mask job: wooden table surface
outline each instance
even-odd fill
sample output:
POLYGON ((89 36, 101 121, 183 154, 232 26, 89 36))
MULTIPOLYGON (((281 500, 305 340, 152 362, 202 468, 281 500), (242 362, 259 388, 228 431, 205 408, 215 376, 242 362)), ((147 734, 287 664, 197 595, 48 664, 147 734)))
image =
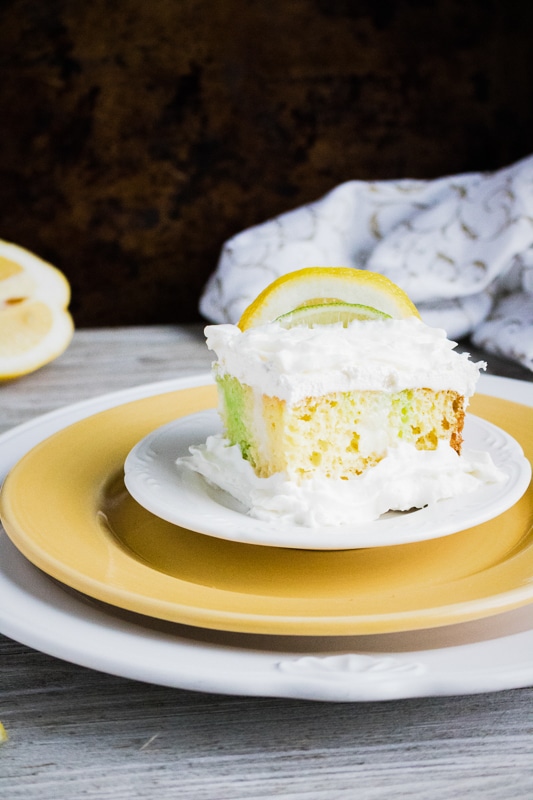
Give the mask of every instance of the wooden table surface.
MULTIPOLYGON (((453 797, 484 800, 533 797, 533 687, 478 695, 346 704, 205 694, 146 684, 105 674, 55 659, 0 635, 0 717, 10 737, 0 748, 0 796, 7 799, 72 800, 76 798, 237 800, 241 798, 312 798, 319 800, 342 798, 415 798, 437 800, 453 797)), ((211 361, 199 326, 78 330, 71 346, 61 358, 35 373, 0 387, 0 433, 55 408, 118 389, 207 371, 211 361)), ((489 372, 531 380, 532 374, 489 356, 489 372)))

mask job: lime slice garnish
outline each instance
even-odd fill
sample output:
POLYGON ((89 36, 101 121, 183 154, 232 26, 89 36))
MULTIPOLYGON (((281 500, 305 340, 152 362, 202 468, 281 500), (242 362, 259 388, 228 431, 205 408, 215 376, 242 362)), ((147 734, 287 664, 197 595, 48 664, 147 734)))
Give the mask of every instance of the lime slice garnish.
POLYGON ((391 319, 391 316, 370 306, 340 302, 333 302, 310 305, 304 305, 278 317, 276 321, 286 328, 301 326, 313 327, 317 325, 328 325, 341 323, 345 327, 354 320, 382 320, 391 319))

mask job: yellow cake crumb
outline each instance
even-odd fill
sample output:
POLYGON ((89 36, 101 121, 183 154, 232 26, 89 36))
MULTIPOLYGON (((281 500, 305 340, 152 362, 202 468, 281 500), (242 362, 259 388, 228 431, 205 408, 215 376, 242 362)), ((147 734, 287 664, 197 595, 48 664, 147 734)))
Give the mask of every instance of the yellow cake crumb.
POLYGON ((251 463, 258 477, 267 477, 277 472, 286 472, 298 478, 305 478, 318 471, 325 477, 346 479, 362 473, 385 457, 387 449, 401 443, 413 444, 418 450, 435 450, 440 441, 444 441, 460 454, 464 416, 463 398, 454 391, 435 391, 424 388, 403 390, 395 393, 376 391, 335 392, 309 398, 292 405, 278 398, 258 395, 253 389, 230 376, 224 376, 219 382, 222 399, 221 407, 227 436, 231 443, 239 445, 244 457, 251 463))

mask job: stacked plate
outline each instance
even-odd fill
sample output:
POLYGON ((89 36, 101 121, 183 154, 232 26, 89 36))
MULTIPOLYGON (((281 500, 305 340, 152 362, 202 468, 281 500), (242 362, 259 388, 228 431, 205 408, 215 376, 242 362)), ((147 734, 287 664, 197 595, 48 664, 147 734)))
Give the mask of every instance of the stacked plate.
POLYGON ((217 428, 215 389, 208 375, 139 387, 72 406, 28 423, 0 437, 0 477, 7 476, 1 494, 1 516, 7 535, 0 535, 0 631, 28 645, 64 659, 118 675, 192 690, 338 701, 354 701, 491 691, 533 684, 533 493, 530 483, 533 454, 533 385, 484 376, 467 418, 464 443, 471 448, 488 450, 509 479, 503 484, 408 514, 388 515, 370 524, 339 529, 278 529, 250 518, 244 509, 196 475, 178 476, 174 460, 217 428))

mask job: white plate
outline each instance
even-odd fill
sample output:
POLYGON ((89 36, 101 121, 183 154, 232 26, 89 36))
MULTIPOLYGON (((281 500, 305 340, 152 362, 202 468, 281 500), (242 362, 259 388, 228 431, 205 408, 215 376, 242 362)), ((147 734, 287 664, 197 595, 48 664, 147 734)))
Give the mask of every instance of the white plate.
POLYGON ((217 410, 208 410, 175 420, 152 432, 134 447, 125 461, 125 484, 132 497, 151 513, 167 521, 204 534, 242 543, 290 548, 330 550, 365 548, 411 543, 445 536, 488 521, 514 505, 527 489, 531 478, 531 467, 520 446, 510 435, 487 421, 472 415, 467 415, 464 433, 464 448, 489 452, 496 466, 507 475, 507 482, 486 485, 473 493, 438 502, 410 513, 389 513, 372 522, 356 525, 328 526, 309 528, 297 525, 280 525, 250 517, 246 508, 224 491, 208 483, 202 476, 176 464, 176 458, 188 455, 190 445, 203 443, 208 436, 221 431, 217 410))
POLYGON ((189 690, 239 695, 285 697, 339 702, 385 700, 412 697, 469 694, 523 687, 533 683, 533 632, 530 606, 485 620, 428 631, 340 638, 261 636, 219 633, 165 623, 115 610, 69 592, 26 561, 4 534, 0 534, 0 630, 9 637, 66 661, 132 679, 189 690))
MULTIPOLYGON (((468 694, 523 687, 533 684, 533 606, 529 606, 483 620, 426 631, 344 638, 269 637, 206 631, 157 622, 106 607, 64 588, 30 565, 3 533, 0 537, 0 631, 11 638, 59 658, 116 675, 179 688, 239 695, 288 697, 339 702, 381 700, 428 696, 468 694)), ((0 479, 33 446, 62 428, 93 413, 143 397, 209 382, 209 378, 178 380, 144 386, 87 401, 47 415, 19 427, 0 437, 0 479)), ((533 384, 483 376, 479 391, 533 405, 533 384)))

